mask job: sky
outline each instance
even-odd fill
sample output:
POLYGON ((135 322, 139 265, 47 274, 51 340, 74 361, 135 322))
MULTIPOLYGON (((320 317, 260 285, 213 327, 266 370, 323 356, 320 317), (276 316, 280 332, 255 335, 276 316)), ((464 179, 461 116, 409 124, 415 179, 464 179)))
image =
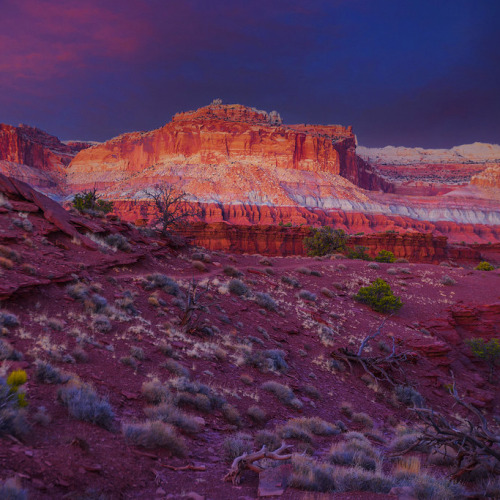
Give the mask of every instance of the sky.
POLYGON ((500 0, 41 0, 0 0, 0 122, 16 125, 23 122, 65 139, 103 141, 128 131, 155 129, 167 123, 176 112, 196 109, 210 103, 214 98, 280 113, 285 123, 351 124, 360 144, 371 147, 396 146, 445 148, 477 141, 500 144, 500 0))

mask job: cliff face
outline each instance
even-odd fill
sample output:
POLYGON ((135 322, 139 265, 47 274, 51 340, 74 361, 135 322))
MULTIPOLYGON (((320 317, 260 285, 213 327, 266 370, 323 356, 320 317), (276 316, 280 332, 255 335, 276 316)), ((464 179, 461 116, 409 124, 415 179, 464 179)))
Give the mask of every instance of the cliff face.
POLYGON ((89 145, 84 142, 64 144, 58 138, 36 128, 23 125, 16 127, 0 123, 0 173, 11 176, 28 183, 37 189, 54 194, 64 192, 64 175, 65 169, 77 153, 89 145))

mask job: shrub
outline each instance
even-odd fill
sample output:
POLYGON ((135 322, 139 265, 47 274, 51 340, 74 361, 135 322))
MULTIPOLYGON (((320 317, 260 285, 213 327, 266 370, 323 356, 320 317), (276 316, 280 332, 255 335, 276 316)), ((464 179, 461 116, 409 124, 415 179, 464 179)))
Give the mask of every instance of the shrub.
POLYGON ((146 408, 145 412, 149 419, 154 420, 158 420, 175 426, 187 433, 197 433, 201 431, 203 427, 199 420, 189 415, 175 407, 171 402, 164 402, 159 405, 146 408))
POLYGON ((280 436, 275 432, 267 430, 262 430, 257 432, 255 436, 255 444, 257 449, 261 449, 263 445, 269 450, 275 450, 280 447, 282 441, 280 436))
POLYGON ((277 305, 273 298, 268 294, 266 293, 261 292, 257 292, 255 296, 257 304, 265 309, 266 309, 270 311, 276 311, 277 307, 277 305))
POLYGON ((111 234, 105 237, 106 244, 110 246, 119 250, 127 252, 131 250, 131 246, 126 237, 119 233, 111 234))
POLYGON ((409 263, 408 259, 404 258, 399 258, 395 260, 394 263, 398 263, 396 264, 403 263, 407 264, 409 263))
POLYGON ((357 245, 353 248, 349 248, 347 251, 347 257, 351 259, 356 259, 361 260, 370 261, 371 259, 367 252, 368 248, 366 247, 357 245))
POLYGON ((17 316, 14 314, 10 313, 6 311, 0 311, 0 326, 10 327, 14 327, 19 325, 19 321, 17 316))
POLYGON ((262 424, 267 421, 267 415, 265 411, 261 408, 259 406, 253 405, 248 408, 247 413, 247 414, 251 419, 257 423, 262 424))
POLYGON ((361 434, 358 437, 358 433, 348 433, 345 440, 343 442, 333 445, 330 451, 328 458, 329 462, 336 465, 347 466, 356 466, 369 471, 376 471, 380 460, 379 454, 373 448, 370 442, 361 434))
POLYGON ((170 399, 170 392, 167 387, 158 380, 153 378, 153 380, 142 383, 141 392, 143 396, 149 403, 154 404, 158 404, 162 402, 170 399))
POLYGON ((182 377, 189 378, 190 374, 189 370, 181 364, 178 362, 172 359, 168 359, 168 360, 164 362, 161 366, 169 371, 179 377, 182 377))
POLYGON ((14 361, 22 359, 22 353, 14 349, 10 343, 0 338, 0 361, 7 360, 12 360, 14 361))
POLYGON ((228 288, 231 293, 235 295, 240 296, 247 295, 248 293, 248 287, 241 280, 237 279, 232 279, 229 283, 228 288))
POLYGON ((29 432, 29 425, 25 418, 25 414, 22 408, 26 405, 24 393, 20 392, 6 381, 4 378, 0 377, 0 436, 3 434, 10 434, 14 436, 21 437, 29 432))
POLYGON ((324 226, 324 227, 311 229, 311 236, 304 239, 304 246, 309 256, 322 256, 336 252, 340 252, 344 250, 349 236, 341 229, 333 229, 329 226, 324 226))
POLYGON ((264 373, 268 371, 272 371, 284 373, 288 370, 288 365, 285 359, 286 354, 283 350, 275 349, 252 352, 254 351, 244 351, 244 363, 247 365, 252 366, 264 373))
POLYGON ((123 423, 122 429, 125 439, 134 445, 146 448, 166 448, 175 456, 183 457, 186 452, 186 447, 184 441, 177 433, 175 429, 172 425, 159 421, 148 421, 141 423, 123 423))
POLYGON ((22 489, 20 482, 17 478, 9 478, 2 485, 0 482, 0 500, 28 500, 28 494, 27 490, 22 489))
POLYGON ((112 327, 111 323, 107 317, 103 315, 96 315, 92 321, 92 325, 95 330, 101 333, 106 333, 110 331, 112 327))
POLYGON ((306 301, 315 302, 317 298, 316 294, 313 293, 307 290, 301 290, 298 294, 298 296, 302 299, 306 301))
POLYGON ((387 250, 381 250, 377 255, 375 258, 375 261, 385 263, 392 263, 396 261, 395 257, 393 253, 387 250))
POLYGON ((196 269, 201 272, 205 272, 207 271, 207 267, 203 262, 198 260, 194 260, 192 263, 192 266, 196 269))
POLYGON ((351 417, 353 422, 359 423, 360 424, 366 429, 372 429, 374 425, 374 423, 371 417, 365 413, 363 412, 359 412, 361 413, 353 413, 351 417))
POLYGON ((136 346, 132 346, 130 349, 130 355, 136 359, 142 361, 140 360, 144 360, 146 356, 145 355, 144 350, 140 347, 136 346))
POLYGON ((65 383, 70 379, 69 375, 63 375, 60 370, 54 367, 50 363, 40 360, 35 360, 35 377, 37 381, 42 383, 49 384, 58 384, 65 383))
POLYGON ((244 453, 250 453, 252 450, 252 436, 246 433, 242 433, 240 432, 233 436, 226 438, 223 443, 222 447, 225 460, 229 463, 233 461, 236 457, 240 456, 244 453))
POLYGON ((324 286, 321 290, 321 294, 328 298, 332 298, 335 297, 335 293, 329 289, 325 287, 324 286))
POLYGON ((4 257, 0 257, 0 266, 1 266, 6 269, 13 269, 14 265, 13 261, 10 259, 4 257))
POLYGON ((146 276, 146 282, 144 286, 145 290, 151 290, 157 288, 161 288, 167 293, 174 296, 180 296, 180 289, 178 284, 171 278, 163 274, 156 273, 151 275, 146 276))
POLYGON ((441 278, 440 283, 447 286, 451 286, 456 284, 456 282, 454 279, 447 275, 445 275, 441 278))
POLYGON ((288 428, 299 428, 303 429, 312 434, 322 436, 326 436, 339 434, 339 430, 337 426, 326 421, 318 417, 302 417, 288 420, 283 429, 284 430, 288 428))
POLYGON ((307 276, 312 274, 310 273, 312 272, 309 268, 305 267, 301 267, 297 269, 297 273, 298 272, 307 276))
POLYGON ((60 389, 58 393, 59 400, 67 407, 70 414, 76 419, 93 423, 98 425, 106 429, 110 429, 114 418, 114 414, 108 401, 104 398, 99 397, 95 391, 91 386, 86 384, 70 383, 69 385, 60 389))
POLYGON ((484 361, 488 364, 490 372, 490 382, 491 382, 496 363, 500 358, 500 343, 499 339, 493 338, 486 342, 484 338, 473 338, 467 341, 467 343, 470 347, 474 355, 478 358, 484 361))
POLYGON ((424 407, 425 403, 424 399, 418 391, 409 386, 402 386, 400 385, 396 387, 396 395, 397 399, 408 406, 412 405, 418 408, 424 407))
POLYGON ((486 261, 482 261, 475 269, 477 270, 484 271, 491 271, 495 269, 493 265, 486 261))
POLYGON ((66 291, 70 297, 76 300, 82 301, 88 298, 90 291, 89 287, 80 282, 76 283, 77 284, 69 285, 66 289, 66 291))
POLYGON ((99 197, 96 192, 95 187, 92 191, 88 190, 78 193, 75 196, 72 203, 74 208, 81 212, 94 211, 105 213, 110 213, 113 209, 113 202, 104 200, 99 197))
POLYGON ((223 272, 224 270, 224 274, 230 277, 237 278, 241 277, 244 273, 232 266, 225 266, 223 272))
POLYGON ((370 262, 369 264, 368 262, 367 268, 376 270, 381 268, 380 267, 379 264, 375 262, 370 262))
POLYGON ((295 288, 301 288, 301 285, 299 281, 292 277, 284 275, 284 276, 281 277, 281 281, 284 283, 289 285, 295 288))
POLYGON ((303 403, 298 399, 295 396, 292 389, 285 385, 278 383, 274 381, 267 381, 262 384, 262 389, 274 394, 278 400, 290 407, 297 409, 301 409, 303 407, 303 403))
POLYGON ((357 301, 370 306, 375 311, 383 313, 389 313, 398 311, 402 307, 403 303, 399 297, 394 296, 389 284, 379 277, 369 286, 360 288, 359 292, 353 297, 357 301))

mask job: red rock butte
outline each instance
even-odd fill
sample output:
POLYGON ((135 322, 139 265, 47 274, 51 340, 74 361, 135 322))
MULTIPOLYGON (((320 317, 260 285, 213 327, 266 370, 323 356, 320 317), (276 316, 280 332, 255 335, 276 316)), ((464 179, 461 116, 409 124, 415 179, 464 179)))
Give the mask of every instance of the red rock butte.
MULTIPOLYGON (((178 113, 164 126, 154 131, 126 133, 101 144, 62 143, 52 136, 32 129, 3 126, 0 130, 0 171, 25 181, 44 192, 63 200, 82 190, 96 187, 105 197, 114 201, 116 210, 125 220, 150 219, 155 212, 142 191, 158 183, 169 183, 186 192, 190 202, 200 205, 204 223, 228 223, 235 227, 255 225, 276 226, 280 223, 315 225, 332 224, 352 232, 371 233, 390 230, 433 233, 451 240, 483 243, 500 241, 500 146, 477 144, 445 150, 424 150, 420 148, 358 148, 352 127, 337 125, 285 125, 276 110, 269 113, 240 105, 224 105, 215 100, 211 105, 193 111, 178 113)), ((213 228, 204 233, 198 226, 196 238, 206 241, 213 228)))

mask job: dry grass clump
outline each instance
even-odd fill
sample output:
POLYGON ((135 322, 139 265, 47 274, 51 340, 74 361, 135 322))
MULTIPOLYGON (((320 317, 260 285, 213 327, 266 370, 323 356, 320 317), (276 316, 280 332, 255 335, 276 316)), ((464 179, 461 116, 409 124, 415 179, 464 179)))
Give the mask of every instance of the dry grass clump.
POLYGON ((186 450, 186 446, 183 439, 177 433, 174 426, 160 421, 148 421, 135 423, 123 423, 122 430, 124 436, 127 441, 134 445, 150 449, 155 448, 164 448, 170 451, 173 455, 181 457, 185 456, 186 450))
POLYGON ((339 409, 340 409, 341 413, 342 413, 349 418, 351 418, 354 412, 353 409, 352 404, 349 402, 342 402, 339 409))
MULTIPOLYGON (((418 430, 413 429, 403 426, 398 426, 396 430, 396 435, 389 445, 390 450, 394 452, 401 452, 406 450, 412 446, 420 439, 421 435, 418 430)), ((425 451, 425 449, 420 446, 414 450, 417 451, 425 451)))
POLYGON ((27 263, 25 263, 21 265, 21 271, 27 274, 34 276, 36 276, 38 273, 37 269, 33 266, 27 263))
POLYGON ((160 404, 161 402, 169 400, 171 398, 171 394, 167 386, 162 383, 157 379, 153 379, 142 384, 141 391, 142 395, 148 403, 153 404, 160 404))
POLYGON ((190 373, 188 369, 178 362, 173 359, 169 359, 160 365, 161 367, 166 369, 170 372, 179 377, 183 377, 188 378, 190 377, 190 373))
POLYGON ((10 259, 3 257, 0 256, 0 266, 8 270, 13 269, 14 265, 13 261, 10 259))
POLYGON ((98 425, 106 429, 110 429, 114 418, 114 414, 107 399, 99 397, 93 388, 89 385, 74 380, 58 390, 58 398, 68 409, 70 415, 77 419, 93 423, 98 425))
POLYGON ((440 282, 442 285, 451 286, 455 285, 456 284, 456 280, 447 275, 445 275, 441 278, 440 282))
POLYGON ((20 323, 18 317, 14 314, 4 310, 0 310, 0 326, 9 327, 14 327, 19 325, 20 323))
POLYGON ((249 290, 247 286, 241 280, 237 279, 232 279, 229 283, 228 288, 230 292, 231 293, 238 296, 243 296, 248 294, 249 290))
POLYGON ((281 446, 282 440, 278 433, 272 431, 266 430, 262 430, 257 432, 254 439, 256 448, 261 449, 263 445, 269 450, 275 450, 281 446))
POLYGON ((281 277, 281 280, 282 282, 291 286, 294 288, 301 288, 301 286, 302 286, 300 282, 294 278, 286 275, 285 275, 281 277))
POLYGON ((328 492, 336 492, 363 491, 377 493, 388 493, 395 483, 392 479, 380 473, 368 471, 357 467, 338 467, 325 463, 319 462, 311 458, 301 455, 292 455, 292 463, 293 471, 290 482, 290 486, 311 491, 328 492))
POLYGON ((312 270, 306 267, 301 267, 297 269, 297 272, 308 276, 311 275, 312 270))
POLYGON ((202 262, 198 260, 194 260, 192 263, 193 268, 201 272, 206 272, 207 270, 207 266, 202 262))
POLYGON ((289 368, 285 358, 286 354, 283 350, 277 349, 254 351, 249 349, 243 351, 244 364, 258 369, 260 372, 265 373, 271 371, 281 373, 285 373, 289 368))
POLYGON ((159 273, 155 273, 146 276, 143 285, 146 290, 161 289, 167 293, 174 296, 179 296, 181 293, 179 285, 177 284, 175 280, 163 274, 159 273))
POLYGON ((4 434, 10 435, 21 438, 30 432, 30 426, 26 418, 25 410, 23 408, 26 404, 24 397, 24 392, 18 392, 16 386, 12 384, 8 377, 7 380, 0 376, 0 437, 4 434))
POLYGON ((328 298, 333 298, 335 297, 335 293, 331 290, 325 287, 324 287, 320 289, 321 293, 321 294, 328 298))
POLYGON ((221 407, 220 410, 222 414, 226 421, 238 427, 242 426, 241 416, 238 410, 235 406, 228 403, 224 403, 221 407))
POLYGON ((259 424, 262 424, 266 422, 268 418, 266 413, 263 409, 258 406, 254 405, 253 405, 248 408, 247 413, 248 417, 249 417, 255 422, 259 424))
POLYGON ((351 417, 352 421, 360 424, 366 429, 372 429, 374 425, 374 423, 371 417, 367 414, 363 412, 358 412, 360 413, 353 413, 351 417))
POLYGON ((399 272, 398 271, 396 268, 392 267, 391 268, 387 268, 386 272, 391 275, 395 275, 399 272))
POLYGON ((182 406, 191 406, 195 408, 208 413, 216 409, 221 409, 225 403, 226 405, 226 400, 206 385, 200 383, 195 381, 191 381, 184 377, 180 377, 170 380, 169 385, 178 392, 174 395, 174 404, 182 406))
POLYGON ((80 301, 84 301, 89 297, 90 293, 90 288, 86 285, 80 282, 70 285, 66 286, 66 291, 70 297, 76 300, 80 301))
POLYGON ((371 444, 364 435, 356 432, 345 433, 344 441, 333 445, 328 456, 328 461, 333 464, 344 466, 354 466, 359 467, 365 470, 374 471, 380 468, 381 461, 379 453, 374 450, 371 444))
POLYGON ((42 383, 49 384, 57 384, 66 383, 70 379, 69 375, 61 373, 61 371, 53 366, 49 363, 41 360, 35 360, 35 377, 37 381, 42 383))
POLYGON ((110 246, 116 249, 127 252, 131 251, 131 246, 126 237, 119 233, 114 234, 110 234, 105 237, 105 243, 110 246))
POLYGON ((145 413, 150 420, 159 421, 173 425, 185 432, 191 434, 200 432, 204 426, 200 422, 200 420, 187 414, 179 409, 173 404, 170 402, 161 402, 159 405, 145 408, 145 413))
POLYGON ((317 295, 309 291, 304 289, 305 290, 301 290, 298 294, 299 297, 303 300, 311 302, 315 302, 317 298, 317 295))
POLYGON ((269 294, 261 292, 257 292, 255 295, 255 299, 258 305, 261 307, 270 311, 276 311, 278 306, 277 305, 277 304, 274 300, 269 294))
POLYGON ((96 331, 100 332, 101 333, 105 333, 109 332, 112 328, 111 322, 109 320, 105 315, 99 314, 94 317, 92 323, 92 328, 96 331))
POLYGON ((120 363, 124 364, 123 365, 131 367, 134 371, 137 369, 138 365, 137 366, 137 361, 131 356, 120 357, 120 363))
POLYGON ((22 353, 14 349, 12 345, 6 340, 0 338, 0 361, 6 360, 10 360, 14 361, 21 360, 23 357, 22 353))
POLYGON ((409 386, 402 386, 400 385, 396 387, 395 392, 397 400, 408 406, 416 407, 421 408, 425 406, 425 401, 422 395, 416 390, 409 386))
POLYGON ((233 266, 225 266, 223 270, 224 274, 230 277, 237 278, 241 277, 244 273, 239 270, 233 266))
POLYGON ((278 429, 280 436, 284 439, 297 439, 306 442, 312 442, 312 435, 327 436, 335 435, 341 433, 337 426, 326 421, 318 417, 303 417, 288 420, 285 424, 278 429))
POLYGON ((295 409, 300 409, 303 407, 303 403, 295 397, 293 390, 287 386, 274 381, 267 381, 262 384, 261 388, 275 395, 276 398, 283 403, 288 406, 295 409))
POLYGON ((244 453, 248 453, 252 452, 253 446, 252 447, 253 440, 251 435, 246 433, 239 432, 233 436, 226 438, 223 443, 222 448, 224 458, 226 462, 231 463, 236 457, 240 456, 244 453))
POLYGON ((307 385, 300 388, 301 392, 302 392, 307 396, 310 398, 318 400, 322 399, 322 395, 320 391, 317 388, 312 385, 307 385))
POLYGON ((393 262, 398 264, 402 263, 407 264, 409 263, 409 260, 405 258, 399 258, 397 259, 393 262))
POLYGON ((84 363, 89 361, 89 357, 88 353, 84 350, 84 349, 80 347, 76 347, 72 352, 72 355, 76 362, 84 363))

